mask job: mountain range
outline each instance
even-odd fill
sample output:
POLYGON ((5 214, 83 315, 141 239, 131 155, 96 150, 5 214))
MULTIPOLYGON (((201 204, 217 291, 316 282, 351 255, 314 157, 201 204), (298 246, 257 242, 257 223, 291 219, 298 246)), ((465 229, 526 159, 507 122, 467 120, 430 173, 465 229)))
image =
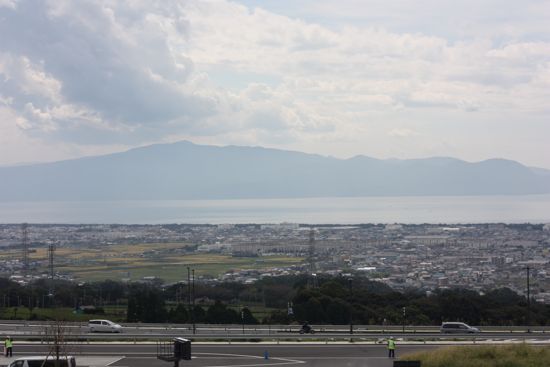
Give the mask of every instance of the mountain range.
POLYGON ((152 145, 112 154, 48 163, 6 167, 0 167, 0 201, 128 200, 219 199, 378 196, 501 195, 543 194, 550 193, 550 170, 531 168, 511 160, 493 159, 472 163, 453 158, 399 159, 378 159, 362 156, 344 159, 305 153, 257 147, 198 145, 185 141, 175 143, 152 145))

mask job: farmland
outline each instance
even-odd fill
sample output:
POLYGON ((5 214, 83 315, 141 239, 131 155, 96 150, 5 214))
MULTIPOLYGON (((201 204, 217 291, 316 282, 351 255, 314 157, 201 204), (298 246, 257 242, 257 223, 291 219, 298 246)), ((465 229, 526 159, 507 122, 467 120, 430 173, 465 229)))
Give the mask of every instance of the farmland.
MULTIPOLYGON (((187 267, 193 267, 196 277, 213 278, 235 269, 259 270, 300 264, 304 259, 297 257, 275 256, 253 257, 233 257, 227 254, 213 253, 200 253, 194 252, 194 247, 185 243, 149 243, 145 244, 114 244, 80 247, 65 246, 55 249, 55 266, 56 272, 70 275, 77 280, 94 281, 109 279, 116 280, 138 280, 144 277, 156 277, 168 282, 181 280, 187 278, 187 267)), ((33 248, 30 254, 31 263, 37 273, 47 272, 48 256, 47 247, 33 248)), ((2 253, 0 259, 14 259, 20 257, 20 251, 10 250, 2 253)))

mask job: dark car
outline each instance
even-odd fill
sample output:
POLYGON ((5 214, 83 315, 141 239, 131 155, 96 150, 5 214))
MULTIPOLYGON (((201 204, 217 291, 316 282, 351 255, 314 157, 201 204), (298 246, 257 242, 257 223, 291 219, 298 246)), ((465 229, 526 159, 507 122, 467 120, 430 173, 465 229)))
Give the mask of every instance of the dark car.
POLYGON ((480 331, 478 328, 472 327, 464 323, 460 322, 445 322, 441 325, 440 330, 440 332, 443 333, 479 333, 480 331))

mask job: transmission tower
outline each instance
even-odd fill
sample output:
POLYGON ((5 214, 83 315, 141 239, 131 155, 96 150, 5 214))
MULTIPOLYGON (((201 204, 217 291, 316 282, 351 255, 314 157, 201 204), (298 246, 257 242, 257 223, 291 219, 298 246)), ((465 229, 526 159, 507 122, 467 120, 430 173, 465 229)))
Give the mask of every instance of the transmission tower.
POLYGON ((22 233, 22 254, 23 272, 24 274, 28 274, 29 268, 29 258, 28 229, 28 225, 27 223, 23 223, 21 227, 22 233))
POLYGON ((49 270, 50 281, 50 285, 49 296, 53 298, 54 292, 54 261, 55 245, 54 243, 50 243, 48 247, 49 270))

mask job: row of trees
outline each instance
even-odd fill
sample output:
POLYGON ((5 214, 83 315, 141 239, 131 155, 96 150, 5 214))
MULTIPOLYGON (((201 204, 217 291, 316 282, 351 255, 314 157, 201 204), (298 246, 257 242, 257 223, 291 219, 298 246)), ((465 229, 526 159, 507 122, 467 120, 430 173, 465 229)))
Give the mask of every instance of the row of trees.
POLYGON ((294 311, 296 318, 318 323, 348 324, 351 318, 357 324, 394 324, 437 325, 444 321, 461 321, 476 325, 525 325, 529 322, 536 325, 550 325, 550 306, 532 301, 528 309, 527 299, 506 288, 496 289, 481 295, 477 292, 463 289, 448 289, 437 291, 430 295, 414 290, 406 292, 398 292, 380 287, 376 290, 372 289, 373 283, 362 279, 354 279, 353 291, 349 286, 349 280, 340 278, 326 279, 318 288, 301 288, 294 298, 294 311), (405 316, 402 314, 405 307, 405 316))
POLYGON ((127 321, 135 322, 224 323, 286 323, 308 321, 312 323, 347 324, 352 319, 355 324, 427 324, 434 325, 446 321, 462 321, 476 325, 517 325, 531 323, 535 325, 550 325, 550 306, 532 302, 528 311, 527 299, 506 288, 493 290, 481 295, 477 292, 461 289, 450 289, 433 292, 430 296, 417 290, 397 292, 384 285, 361 276, 354 276, 352 280, 342 277, 319 276, 315 288, 309 283, 306 275, 268 278, 249 285, 232 282, 214 285, 196 283, 194 287, 194 306, 190 305, 189 288, 185 283, 166 286, 160 284, 125 283, 109 281, 81 284, 58 281, 54 284, 55 296, 46 296, 53 286, 48 281, 37 281, 25 286, 0 278, 0 307, 71 307, 78 308, 84 305, 104 306, 117 304, 127 309, 126 315, 127 321), (270 311, 262 317, 252 315, 249 309, 238 306, 245 304, 262 306, 270 311), (292 314, 286 307, 292 303, 292 314), (407 312, 403 318, 403 307, 407 312))
POLYGON ((168 308, 165 301, 163 292, 157 288, 149 285, 137 284, 133 284, 130 288, 128 299, 127 314, 127 321, 132 322, 148 322, 152 323, 159 322, 192 323, 233 324, 238 323, 253 324, 257 324, 258 321, 247 307, 240 309, 240 313, 236 310, 217 300, 213 304, 206 307, 199 305, 192 305, 180 303, 168 308))

